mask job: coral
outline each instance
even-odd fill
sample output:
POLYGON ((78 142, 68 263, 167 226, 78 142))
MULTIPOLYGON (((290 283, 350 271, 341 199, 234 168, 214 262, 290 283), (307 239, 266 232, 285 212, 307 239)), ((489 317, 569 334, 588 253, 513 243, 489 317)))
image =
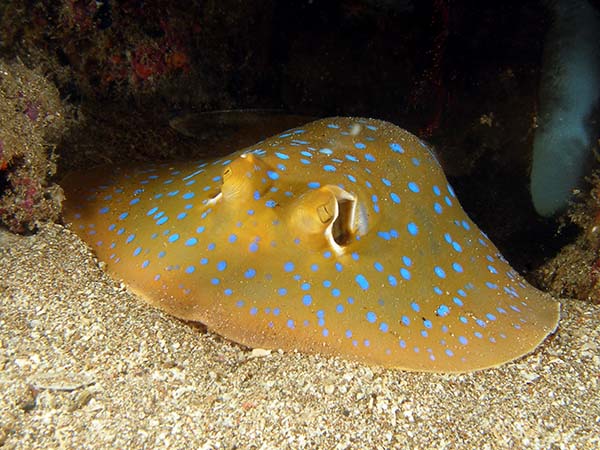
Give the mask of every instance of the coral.
POLYGON ((66 127, 65 112, 56 88, 40 74, 26 68, 20 61, 10 64, 0 61, 0 222, 14 232, 34 231, 41 222, 56 221, 60 212, 63 191, 59 186, 49 181, 56 170, 54 148, 66 127))
POLYGON ((578 194, 577 203, 571 208, 566 219, 580 229, 578 236, 574 242, 563 247, 559 253, 536 271, 535 277, 540 285, 555 295, 562 297, 571 297, 600 303, 600 171, 591 176, 587 188, 578 194))

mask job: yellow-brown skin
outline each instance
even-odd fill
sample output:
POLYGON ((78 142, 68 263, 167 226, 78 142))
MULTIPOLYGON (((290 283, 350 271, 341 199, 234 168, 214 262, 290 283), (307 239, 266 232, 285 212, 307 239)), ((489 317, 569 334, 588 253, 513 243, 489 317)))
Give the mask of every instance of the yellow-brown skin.
POLYGON ((105 168, 69 176, 63 184, 67 197, 65 217, 80 236, 92 246, 109 271, 149 303, 179 318, 201 322, 221 335, 251 347, 274 348, 337 355, 367 363, 416 371, 465 372, 496 366, 531 352, 557 327, 560 304, 526 283, 504 260, 498 251, 462 210, 434 156, 417 137, 389 123, 369 119, 331 118, 310 123, 201 167, 199 162, 132 168, 105 168))

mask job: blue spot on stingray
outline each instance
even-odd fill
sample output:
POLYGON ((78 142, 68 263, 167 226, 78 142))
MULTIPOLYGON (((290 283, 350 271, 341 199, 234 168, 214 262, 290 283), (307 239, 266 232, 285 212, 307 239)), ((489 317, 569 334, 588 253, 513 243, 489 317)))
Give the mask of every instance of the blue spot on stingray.
POLYGON ((192 266, 188 266, 185 270, 186 273, 190 274, 194 272, 195 270, 195 266, 191 265, 192 266))
POLYGON ((160 251, 162 252, 159 252, 157 256, 159 257, 157 258, 163 258, 166 254, 166 252, 164 251, 160 251))
POLYGON ((390 197, 394 203, 399 204, 400 202, 400 198, 395 192, 391 192, 390 195, 390 197))
POLYGON ((237 235, 235 234, 231 234, 228 239, 229 242, 231 243, 235 243, 237 240, 237 235))
POLYGON ((305 291, 310 290, 311 286, 310 284, 311 283, 306 282, 302 283, 301 288, 301 289, 305 291))
POLYGON ((436 313, 436 315, 440 317, 444 317, 448 315, 450 311, 447 305, 441 305, 437 308, 436 313))
POLYGON ((183 218, 187 217, 187 213, 183 212, 177 215, 177 219, 180 220, 185 219, 183 218))
POLYGON ((207 249, 209 251, 213 251, 215 249, 216 245, 214 242, 212 242, 208 244, 207 249))
POLYGON ((178 236, 180 235, 176 233, 169 236, 168 241, 172 243, 178 240, 180 236, 178 236))
POLYGON ((130 234, 126 240, 127 245, 128 244, 134 240, 136 236, 135 234, 131 234, 131 236, 130 234))
POLYGON ((354 145, 355 147, 356 148, 361 150, 366 148, 366 145, 363 143, 359 142, 354 145))
POLYGON ((410 190, 415 193, 421 192, 420 191, 420 189, 417 183, 413 182, 409 182, 408 185, 409 190, 410 190))
POLYGON ((204 226, 200 226, 196 229, 196 233, 200 234, 204 232, 205 231, 205 227, 204 226))
POLYGON ((387 241, 391 240, 391 236, 389 232, 383 231, 378 231, 377 234, 378 236, 387 241))
POLYGON ((410 222, 407 226, 408 232, 413 236, 418 234, 418 228, 416 224, 412 222, 410 222))
POLYGON ((375 313, 371 311, 369 311, 368 313, 367 311, 366 317, 368 322, 373 323, 377 320, 377 317, 375 313))
POLYGON ((265 206, 267 206, 269 208, 274 208, 276 206, 276 202, 273 200, 269 200, 265 202, 265 206))
POLYGON ((454 271, 458 272, 459 273, 463 272, 463 268, 462 267, 459 263, 455 262, 452 265, 454 271))
POLYGON ((377 272, 382 272, 383 270, 384 269, 382 264, 378 262, 375 262, 374 265, 375 270, 379 271, 377 272))
POLYGON ((413 311, 418 312, 420 311, 420 307, 418 303, 414 302, 411 302, 410 306, 413 311))
POLYGON ((244 273, 245 278, 250 279, 254 278, 256 274, 256 270, 252 268, 250 268, 244 273))
POLYGON ((393 143, 389 144, 389 146, 392 151, 398 153, 404 153, 404 149, 402 148, 400 144, 396 143, 393 143))
POLYGON ((436 185, 434 185, 432 189, 434 193, 436 196, 440 196, 441 195, 441 191, 439 187, 436 185))
POLYGON ((323 169, 328 172, 334 172, 336 171, 336 167, 332 165, 327 165, 323 166, 323 169))
POLYGON ((312 189, 315 189, 320 187, 320 183, 318 182, 312 181, 307 184, 308 187, 312 189))
POLYGON ((346 175, 346 176, 351 182, 355 183, 357 180, 353 175, 349 174, 346 175))
POLYGON ((384 185, 388 186, 388 187, 392 185, 392 183, 389 179, 383 178, 381 180, 384 185))
POLYGON ((283 160, 287 160, 289 159, 289 155, 279 152, 275 152, 275 154, 278 158, 283 160))
POLYGON ((101 214, 105 214, 109 212, 109 208, 108 207, 104 207, 99 210, 100 215, 101 214))
POLYGON ((405 268, 401 268, 400 271, 401 276, 406 280, 410 280, 411 276, 410 272, 409 270, 405 268))
POLYGON ((440 278, 445 278, 446 276, 445 272, 441 267, 437 266, 435 266, 434 269, 435 274, 440 278))
POLYGON ((195 197, 195 193, 191 192, 190 192, 183 194, 182 198, 187 200, 191 199, 195 197))
POLYGON ((401 323, 406 326, 409 326, 410 324, 410 318, 408 316, 404 315, 403 315, 401 319, 401 323))
POLYGON ((149 263, 150 263, 149 260, 144 260, 142 264, 141 265, 142 268, 144 268, 148 267, 149 263))
POLYGON ((437 214, 441 214, 443 212, 443 208, 442 207, 438 202, 435 202, 434 206, 434 210, 437 214))
POLYGON ((355 156, 348 154, 346 154, 345 157, 348 160, 354 162, 358 162, 359 160, 355 156))
POLYGON ((258 250, 258 244, 256 242, 252 242, 249 246, 249 251, 254 253, 255 252, 258 250))
POLYGON ((355 279, 359 286, 364 290, 368 290, 369 286, 368 280, 361 274, 357 274, 359 275, 356 275, 355 279))
POLYGON ((393 275, 389 275, 388 278, 388 283, 391 285, 389 286, 395 287, 397 284, 397 280, 393 275))
POLYGON ((368 153, 367 152, 364 156, 367 161, 372 162, 376 161, 376 159, 372 154, 368 153))
POLYGON ((130 205, 134 205, 138 203, 139 203, 140 199, 139 198, 136 198, 132 199, 129 203, 130 205))
POLYGON ((278 173, 274 171, 268 170, 267 173, 268 177, 273 180, 275 180, 279 179, 279 175, 278 173))
POLYGON ((217 270, 220 271, 224 271, 226 269, 227 265, 226 261, 219 261, 217 264, 217 270))
POLYGON ((294 269, 294 264, 291 262, 286 262, 284 265, 284 271, 287 272, 292 272, 294 269))
POLYGON ((387 323, 382 322, 379 327, 379 330, 383 332, 388 332, 389 328, 387 324, 387 323))
POLYGON ((328 156, 333 154, 333 150, 332 150, 329 148, 323 148, 318 151, 323 154, 328 155, 328 156))
POLYGON ((309 294, 305 294, 302 299, 302 303, 306 306, 310 306, 312 302, 312 296, 309 294))
POLYGON ((458 338, 459 342, 463 345, 466 345, 468 343, 468 339, 467 338, 463 336, 459 336, 458 338))
POLYGON ((157 225, 161 225, 167 222, 168 221, 168 217, 166 216, 164 216, 160 218, 156 223, 157 225))
POLYGON ((424 326, 429 329, 433 328, 432 327, 432 323, 431 321, 426 319, 426 320, 423 321, 424 326))
POLYGON ((133 255, 133 256, 137 256, 141 253, 142 249, 142 247, 138 247, 134 250, 133 255))

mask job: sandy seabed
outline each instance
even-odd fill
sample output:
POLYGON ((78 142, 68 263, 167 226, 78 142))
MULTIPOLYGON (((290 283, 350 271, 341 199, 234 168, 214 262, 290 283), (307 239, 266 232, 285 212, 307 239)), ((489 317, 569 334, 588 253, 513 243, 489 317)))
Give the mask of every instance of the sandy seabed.
POLYGON ((562 300, 562 318, 557 334, 546 341, 534 354, 496 369, 461 375, 418 374, 366 366, 338 359, 292 353, 251 351, 145 305, 102 271, 92 253, 75 235, 59 225, 47 225, 35 236, 21 237, 0 231, 0 447, 26 449, 74 448, 265 449, 283 448, 356 449, 600 449, 600 306, 574 300, 562 300))

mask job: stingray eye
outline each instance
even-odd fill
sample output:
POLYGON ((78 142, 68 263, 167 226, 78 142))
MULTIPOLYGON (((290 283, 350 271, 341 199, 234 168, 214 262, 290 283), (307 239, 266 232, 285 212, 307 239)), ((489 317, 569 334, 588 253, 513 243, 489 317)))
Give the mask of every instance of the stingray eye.
POLYGON ((356 216, 357 202, 356 196, 334 185, 326 185, 316 190, 312 190, 303 195, 294 206, 294 210, 291 216, 291 226, 300 236, 302 240, 318 248, 328 247, 339 254, 343 253, 357 231, 358 224, 356 216))
POLYGON ((233 161, 223 170, 221 190, 217 197, 221 194, 226 201, 238 198, 246 200, 254 196, 256 192, 260 195, 267 191, 272 185, 270 180, 266 175, 270 167, 252 153, 243 154, 233 161))
POLYGON ((329 204, 325 204, 318 207, 317 208, 317 213, 321 223, 325 224, 329 223, 333 218, 334 220, 335 213, 335 209, 334 205, 329 204))

